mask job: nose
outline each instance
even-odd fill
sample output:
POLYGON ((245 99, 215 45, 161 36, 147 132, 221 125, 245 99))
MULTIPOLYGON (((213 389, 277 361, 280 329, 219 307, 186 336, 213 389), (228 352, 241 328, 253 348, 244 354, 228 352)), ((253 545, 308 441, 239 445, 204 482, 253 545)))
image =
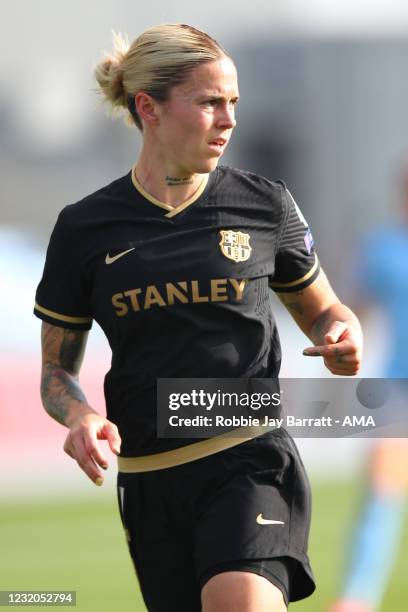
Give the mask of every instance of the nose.
POLYGON ((225 129, 233 129, 236 125, 235 113, 235 109, 233 105, 225 105, 220 109, 219 114, 217 118, 217 127, 225 129))

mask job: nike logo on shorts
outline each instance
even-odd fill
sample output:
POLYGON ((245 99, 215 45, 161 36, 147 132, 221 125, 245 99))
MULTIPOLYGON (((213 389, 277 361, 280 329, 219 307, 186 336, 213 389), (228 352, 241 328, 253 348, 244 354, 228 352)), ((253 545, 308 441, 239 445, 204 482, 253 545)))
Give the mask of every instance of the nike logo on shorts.
POLYGON ((120 258, 134 250, 135 250, 135 247, 129 249, 119 253, 118 254, 111 257, 108 252, 106 255, 105 262, 108 265, 112 264, 120 258))
POLYGON ((262 515, 262 513, 261 513, 257 516, 256 521, 259 525, 282 525, 285 523, 282 521, 274 520, 264 519, 262 515))

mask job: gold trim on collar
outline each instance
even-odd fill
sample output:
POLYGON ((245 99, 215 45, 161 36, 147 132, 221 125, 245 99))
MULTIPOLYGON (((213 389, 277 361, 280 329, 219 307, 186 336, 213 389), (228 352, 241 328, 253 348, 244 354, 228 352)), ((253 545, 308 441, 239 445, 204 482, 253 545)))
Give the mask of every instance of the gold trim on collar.
POLYGON ((169 218, 173 217, 177 214, 185 209, 196 201, 202 194, 209 180, 209 174, 205 174, 197 190, 184 202, 175 207, 172 206, 159 200, 147 192, 136 178, 136 167, 133 167, 131 174, 132 183, 139 193, 146 199, 157 206, 169 212, 165 216, 169 218))
POLYGON ((270 282, 270 288, 291 287, 296 286, 306 281, 315 273, 319 263, 316 252, 315 254, 314 252, 315 260, 313 267, 304 276, 294 281, 288 282, 289 283, 270 282))
POLYGON ((76 317, 64 315, 58 313, 40 306, 38 303, 35 303, 35 309, 39 312, 56 319, 64 322, 73 323, 78 323, 83 324, 90 323, 93 319, 90 317, 76 317))
POLYGON ((173 467, 203 458, 250 440, 277 428, 270 426, 249 426, 233 430, 221 435, 171 450, 155 454, 136 457, 118 457, 118 467, 119 471, 124 473, 145 472, 173 467))

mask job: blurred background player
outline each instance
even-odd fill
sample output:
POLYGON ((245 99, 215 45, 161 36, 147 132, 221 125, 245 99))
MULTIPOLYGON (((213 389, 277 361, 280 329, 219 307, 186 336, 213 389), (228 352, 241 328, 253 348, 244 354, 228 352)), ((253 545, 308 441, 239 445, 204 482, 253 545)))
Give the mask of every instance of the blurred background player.
MULTIPOLYGON (((377 440, 370 453, 365 498, 350 537, 348 554, 346 560, 347 571, 340 599, 330 608, 330 612, 372 612, 380 610, 387 587, 391 579, 393 568, 398 558, 400 538, 404 522, 408 484, 408 441, 404 438, 385 438, 377 440)), ((399 198, 402 204, 399 218, 387 227, 380 227, 366 236, 362 243, 359 265, 359 294, 365 297, 368 304, 379 306, 387 319, 388 351, 384 376, 393 379, 408 379, 408 322, 407 313, 408 291, 408 161, 405 161, 398 180, 399 188, 399 198)))

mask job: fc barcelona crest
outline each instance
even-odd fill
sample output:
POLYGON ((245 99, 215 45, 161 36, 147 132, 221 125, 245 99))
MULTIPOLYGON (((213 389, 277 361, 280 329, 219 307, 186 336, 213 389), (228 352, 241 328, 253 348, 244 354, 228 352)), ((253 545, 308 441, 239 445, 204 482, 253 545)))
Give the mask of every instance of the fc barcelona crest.
POLYGON ((236 262, 240 262, 248 260, 251 254, 252 248, 249 243, 250 235, 239 231, 237 232, 230 230, 221 230, 221 242, 219 243, 222 253, 228 258, 236 262))

